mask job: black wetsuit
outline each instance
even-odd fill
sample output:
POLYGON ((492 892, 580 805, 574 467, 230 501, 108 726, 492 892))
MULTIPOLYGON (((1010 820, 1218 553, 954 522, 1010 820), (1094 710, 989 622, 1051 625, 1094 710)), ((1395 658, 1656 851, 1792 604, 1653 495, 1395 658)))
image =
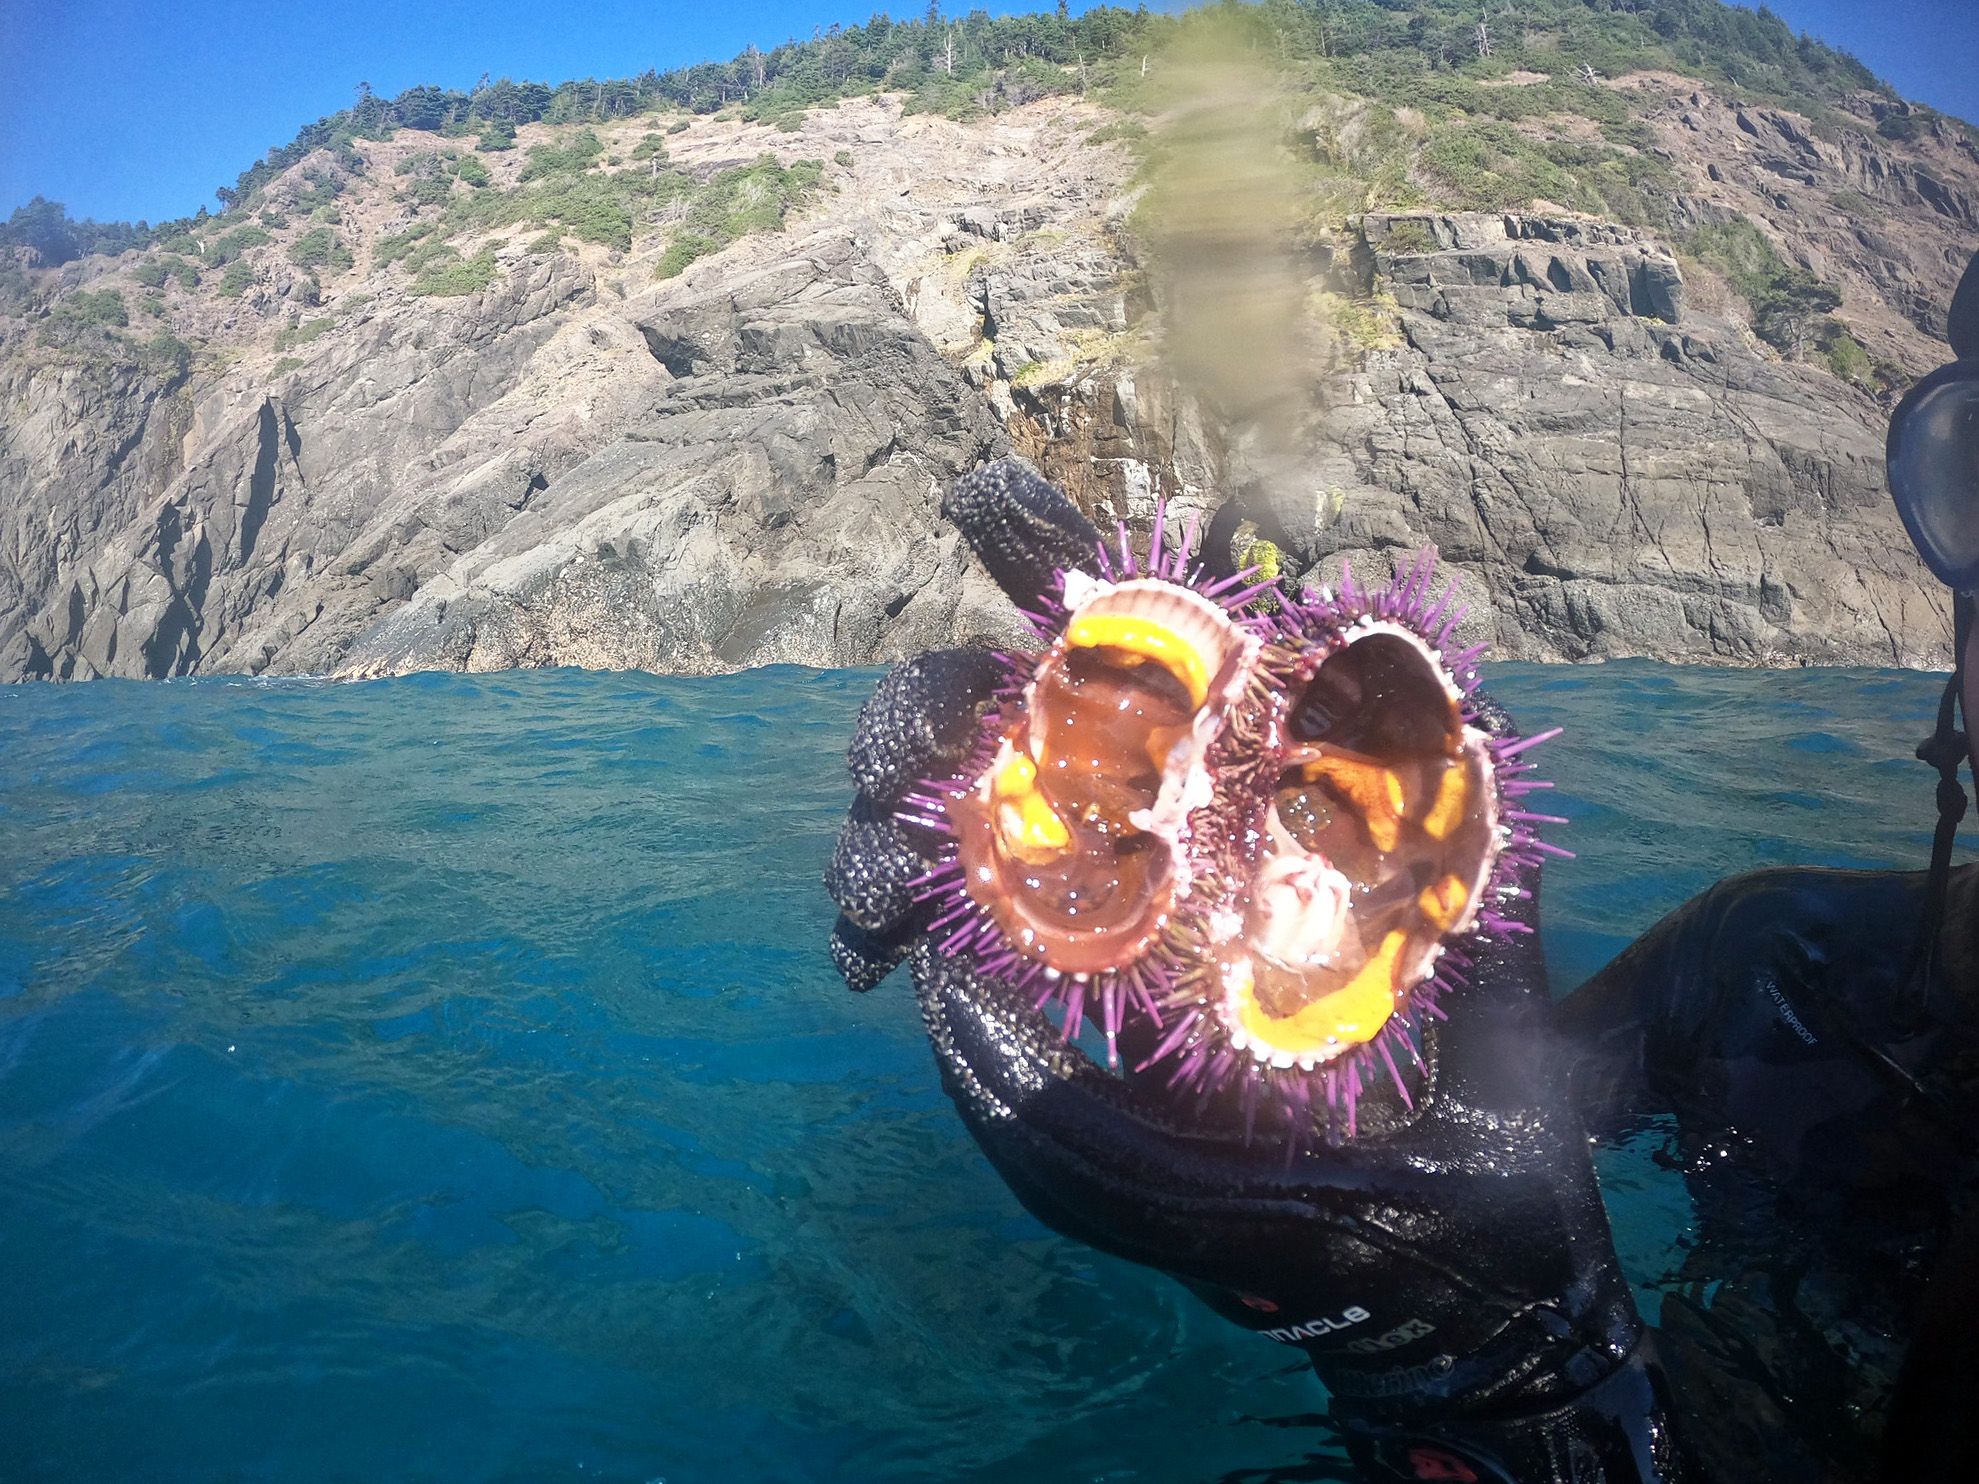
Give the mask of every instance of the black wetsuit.
POLYGON ((1935 971, 1916 996, 1906 974, 1924 900, 1925 874, 1776 868, 1723 881, 1669 915, 1560 1006, 1561 1026, 1577 1057, 1576 1094, 1592 1128, 1612 1133, 1648 1116, 1671 1116, 1697 1214, 1700 1240, 1664 1309, 1660 1346, 1691 1444, 1710 1477, 1811 1480, 1875 1478, 1903 1351, 1922 1332, 1932 1357, 1910 1384, 1978 1400, 1955 1332, 1930 1327, 1934 1274, 1941 1292, 1970 1289, 1969 1253, 1946 1267, 1943 1254, 1970 1212, 1979 1162, 1979 866, 1963 866, 1952 875, 1935 971))
MULTIPOLYGON (((1004 669, 994 655, 968 649, 925 654, 886 677, 863 713, 847 759, 859 787, 826 879, 842 910, 831 952, 852 989, 870 989, 904 960, 911 970, 944 1084, 968 1127, 1021 1201, 1061 1233, 1174 1275, 1234 1322, 1306 1351, 1329 1390, 1352 1457, 1371 1478, 1509 1484, 1661 1484, 1687 1477, 1658 1367, 1614 1253, 1585 1135, 1572 1105, 1565 1058, 1545 1027, 1552 1008, 1536 926, 1540 874, 1527 862, 1506 882, 1492 932, 1466 941, 1468 988, 1448 999, 1446 1020, 1422 1025, 1419 1059, 1362 1088, 1354 1134, 1341 1142, 1256 1139, 1237 1096, 1181 1096, 1159 1068, 1145 1073, 1132 1036, 1159 1034, 1151 1023, 1123 1028, 1124 1076, 1094 1066, 994 970, 940 948, 925 882, 937 838, 898 806, 925 778, 949 776, 974 753, 1004 669)), ((1012 462, 958 480, 944 507, 985 567, 1022 609, 1050 601, 1063 571, 1095 560, 1099 535, 1065 495, 1012 462)), ((1478 696, 1477 724, 1509 738, 1510 720, 1478 696)))
MULTIPOLYGON (((842 910, 831 952, 851 988, 866 990, 909 958, 945 1086, 983 1149, 1029 1208, 1067 1235, 1174 1274, 1230 1319, 1305 1348, 1331 1390, 1356 1463, 1380 1479, 1563 1484, 1959 1479, 1979 1471, 1965 1437, 1979 1391, 1979 1201, 1979 866, 1955 873, 1930 960, 1911 955, 1926 908, 1925 875, 1776 869, 1725 881, 1673 913, 1553 1012, 1564 1035, 1550 1037, 1533 899, 1514 912, 1531 936, 1487 943, 1447 1025, 1426 1030, 1422 1076, 1363 1111, 1360 1133, 1343 1147, 1267 1159, 1212 1106, 1181 1118, 1158 1086, 1105 1075, 1048 1031, 1023 994, 934 950, 921 894, 929 848, 892 811, 916 779, 956 767, 973 746, 999 670, 983 651, 929 654, 887 677, 863 716, 848 759, 860 786, 827 881, 842 910), (1660 1364, 1615 1260, 1581 1128, 1672 1116, 1701 1232, 1682 1291, 1666 1298, 1660 1364)), ((1920 382, 1892 418, 1890 474, 1899 510, 1928 565, 1956 591, 1979 580, 1978 359, 1920 382)), ((1047 606, 1059 572, 1091 559, 1098 533, 1067 496, 1007 462, 959 480, 944 507, 989 573, 1021 609, 1047 606)), ((1940 770, 1940 866, 1964 804, 1955 779, 1964 750, 1947 701, 1929 757, 1940 770)), ((1979 359, 1979 255, 1973 258, 1947 318, 1954 353, 1979 359)), ((1979 666, 1970 597, 1955 600, 1955 646, 1979 666)))

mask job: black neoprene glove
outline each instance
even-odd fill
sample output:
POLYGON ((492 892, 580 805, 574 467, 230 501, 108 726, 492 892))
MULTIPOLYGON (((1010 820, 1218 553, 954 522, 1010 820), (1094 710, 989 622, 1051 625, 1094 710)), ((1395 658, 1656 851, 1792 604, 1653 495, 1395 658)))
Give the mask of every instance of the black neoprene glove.
MULTIPOLYGON (((940 843, 892 812, 918 781, 958 769, 970 755, 1005 668, 994 654, 966 649, 926 654, 886 676, 863 713, 848 759, 859 788, 826 883, 842 909, 831 952, 851 988, 867 990, 908 959, 945 1086, 976 1139, 1025 1206, 1058 1232, 1172 1274, 1232 1321, 1305 1350, 1331 1395, 1352 1456, 1374 1478, 1621 1484, 1682 1477, 1646 1339, 1615 1257, 1585 1138, 1568 1102, 1535 931, 1537 870, 1522 882, 1534 895, 1505 908, 1514 924, 1474 950, 1469 986, 1442 1001, 1447 1019, 1424 1034, 1422 1064, 1363 1091, 1353 1137, 1331 1142, 1254 1138, 1233 1099, 1181 1094, 1159 1070, 1135 1074, 1150 1032, 1124 1031, 1125 1071, 1108 1072, 1086 1057, 1036 1007, 1035 995, 944 951, 917 890, 940 843)), ((1091 569, 1099 535, 1062 494, 1011 461, 959 481, 944 509, 1019 608, 1049 608, 1064 570, 1091 569)), ((1509 724, 1486 702, 1481 719, 1509 724)))

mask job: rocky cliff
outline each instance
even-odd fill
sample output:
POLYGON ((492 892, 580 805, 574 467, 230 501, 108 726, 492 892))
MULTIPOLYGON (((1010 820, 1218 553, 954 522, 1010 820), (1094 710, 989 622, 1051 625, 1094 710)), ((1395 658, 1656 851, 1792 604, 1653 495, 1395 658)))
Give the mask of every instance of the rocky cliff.
MULTIPOLYGON (((574 664, 702 673, 770 662, 859 665, 967 636, 1009 637, 1014 617, 969 570, 938 518, 939 489, 960 470, 1010 450, 1030 456, 1101 516, 1144 521, 1157 497, 1205 510, 1232 496, 1295 570, 1385 565, 1430 541, 1458 568, 1477 633, 1510 655, 1565 660, 1631 654, 1740 663, 1936 664, 1946 658, 1944 603, 1909 551, 1881 483, 1883 405, 1821 363, 1784 357, 1754 337, 1735 294, 1661 237, 1535 203, 1520 212, 1369 214, 1312 246, 1305 264, 1320 316, 1293 477, 1263 477, 1257 433, 1163 371, 1160 304, 1131 230, 1134 164, 1094 105, 1056 98, 961 125, 877 97, 813 110, 794 131, 699 117, 666 136, 671 167, 707 178, 760 157, 827 161, 822 186, 777 232, 749 234, 669 277, 664 209, 618 247, 488 228, 459 243, 486 282, 451 298, 422 294, 376 247, 416 218, 392 187, 396 169, 441 147, 411 131, 368 144, 340 199, 352 259, 291 272, 299 212, 270 213, 269 264, 232 300, 166 287, 154 300, 162 323, 210 348, 186 365, 51 346, 31 319, 0 322, 0 677, 336 672, 574 664)), ((1843 293, 1839 317, 1884 364, 1918 374, 1939 359, 1942 309, 1979 227, 1979 153, 1944 125, 1899 149, 1864 126, 1835 144, 1781 110, 1755 110, 1674 77, 1632 77, 1607 86, 1648 91, 1657 148, 1679 173, 1678 223, 1744 218, 1843 293), (1834 206, 1841 191, 1880 204, 1873 219, 1834 206)), ((69 264, 55 296, 137 292, 141 254, 69 264)), ((648 122, 601 130, 610 168, 634 170, 648 122)), ((313 159, 270 188, 305 202, 336 166, 313 159)), ((497 189, 523 169, 520 153, 490 160, 497 189)))

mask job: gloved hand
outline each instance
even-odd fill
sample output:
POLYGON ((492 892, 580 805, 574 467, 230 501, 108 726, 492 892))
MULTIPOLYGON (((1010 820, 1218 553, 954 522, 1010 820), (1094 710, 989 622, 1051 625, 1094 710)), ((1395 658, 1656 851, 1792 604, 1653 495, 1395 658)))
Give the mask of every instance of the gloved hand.
MULTIPOLYGON (((1048 1226, 1097 1248, 1171 1273, 1232 1321, 1305 1350, 1329 1391, 1353 1457, 1376 1478, 1617 1483, 1682 1477, 1646 1340, 1615 1258, 1585 1139, 1573 1114, 1548 1027, 1549 1002, 1537 932, 1506 931, 1474 953, 1469 987, 1443 999, 1447 1020, 1428 1029, 1407 1089, 1371 1086, 1362 1095, 1354 1137, 1336 1144, 1251 1139, 1234 1099, 1179 1094, 1161 1069, 1135 1073, 1150 1032, 1125 1031, 1126 1071, 1114 1075, 1089 1060, 1018 990, 964 958, 944 956, 916 892, 940 842, 892 812, 917 781, 954 770, 972 753, 1005 667, 989 652, 966 649, 926 654, 886 676, 862 715, 848 758, 859 788, 826 881, 843 911, 831 947, 850 987, 868 990, 907 957, 946 1089, 981 1146, 1022 1202, 1048 1226)), ((1020 609, 1050 609, 1063 569, 1092 568, 1099 535, 1062 494, 1010 461, 958 481, 943 509, 1020 609)), ((1506 910, 1521 928, 1536 924, 1536 870, 1528 899, 1506 910)))

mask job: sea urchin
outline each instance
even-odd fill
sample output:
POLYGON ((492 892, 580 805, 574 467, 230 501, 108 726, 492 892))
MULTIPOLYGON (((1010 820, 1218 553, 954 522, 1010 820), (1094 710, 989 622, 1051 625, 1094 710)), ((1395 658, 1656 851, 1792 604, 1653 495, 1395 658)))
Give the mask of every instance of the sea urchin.
POLYGON ((1145 1055, 1134 1065, 1204 1099, 1232 1096, 1250 1130, 1266 1110, 1295 1136, 1351 1137, 1369 1075, 1387 1075, 1405 1106, 1412 1096, 1405 1066, 1422 1067, 1422 1018, 1441 1016, 1436 999, 1460 981, 1467 937, 1519 930, 1499 909, 1520 890, 1513 875, 1545 849, 1516 798, 1533 788, 1522 754, 1539 740, 1493 737, 1473 707, 1478 650, 1446 651, 1460 619, 1450 592, 1428 601, 1433 558, 1426 552, 1390 587, 1290 594, 1242 576, 1211 583, 1193 563, 1194 528, 1171 550, 1158 513, 1147 562, 1136 561, 1123 528, 1118 551, 1096 550, 1089 570, 1062 572, 1050 610, 1030 615, 1048 648, 1007 658, 1008 680, 985 716, 979 747, 952 777, 924 780, 901 804, 901 818, 942 837, 941 862, 920 882, 938 947, 1062 1006, 1068 1037, 1096 1013, 1115 1064, 1123 1026, 1135 1021, 1145 1055))

